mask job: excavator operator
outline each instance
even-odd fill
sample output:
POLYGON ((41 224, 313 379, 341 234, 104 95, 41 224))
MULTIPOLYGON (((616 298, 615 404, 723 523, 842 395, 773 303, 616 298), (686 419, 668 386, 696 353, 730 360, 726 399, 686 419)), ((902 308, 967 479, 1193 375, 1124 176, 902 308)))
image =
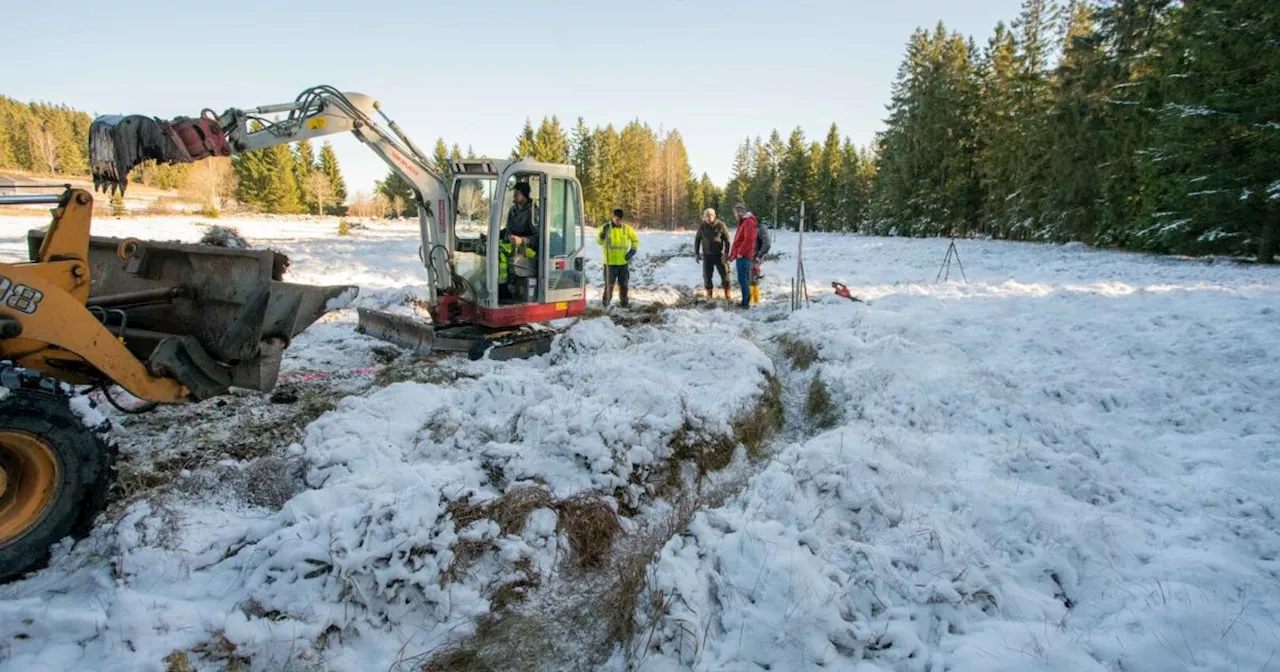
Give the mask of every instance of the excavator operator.
POLYGON ((525 182, 515 184, 513 197, 514 203, 508 214, 507 224, 501 235, 502 241, 517 244, 523 244, 537 251, 539 238, 537 228, 534 222, 534 211, 532 201, 530 197, 531 189, 529 184, 525 182))
POLYGON ((507 224, 499 233, 499 269, 500 297, 525 302, 534 301, 533 288, 522 280, 537 276, 536 256, 539 238, 533 203, 530 197, 531 189, 527 182, 519 182, 514 186, 513 205, 508 214, 507 224))

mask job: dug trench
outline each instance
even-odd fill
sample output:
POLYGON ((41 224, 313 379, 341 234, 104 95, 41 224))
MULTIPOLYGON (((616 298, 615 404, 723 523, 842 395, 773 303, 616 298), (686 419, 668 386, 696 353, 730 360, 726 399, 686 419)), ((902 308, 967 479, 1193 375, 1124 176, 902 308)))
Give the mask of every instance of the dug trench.
MULTIPOLYGON (((592 536, 594 546, 588 562, 569 563, 548 581, 527 580, 519 591, 495 597, 493 610, 479 619, 473 636, 402 661, 404 668, 426 671, 551 670, 590 670, 621 665, 631 670, 646 658, 644 629, 659 621, 669 606, 660 595, 645 596, 653 561, 672 538, 684 533, 698 511, 720 507, 741 491, 751 477, 766 464, 778 446, 806 440, 839 420, 821 376, 807 371, 818 355, 813 343, 775 328, 765 334, 748 327, 752 337, 773 359, 776 375, 766 376, 766 385, 757 401, 738 413, 728 434, 706 436, 682 426, 671 438, 672 456, 663 475, 650 481, 653 499, 645 512, 620 506, 626 525, 608 528, 610 537, 592 536)), ((546 492, 524 493, 496 504, 492 514, 504 528, 528 514, 530 498, 550 502, 546 492)), ((668 311, 700 306, 642 308, 643 320, 627 315, 611 316, 616 323, 628 325, 660 323, 668 311)), ((776 323, 776 314, 764 318, 765 323, 776 323)))

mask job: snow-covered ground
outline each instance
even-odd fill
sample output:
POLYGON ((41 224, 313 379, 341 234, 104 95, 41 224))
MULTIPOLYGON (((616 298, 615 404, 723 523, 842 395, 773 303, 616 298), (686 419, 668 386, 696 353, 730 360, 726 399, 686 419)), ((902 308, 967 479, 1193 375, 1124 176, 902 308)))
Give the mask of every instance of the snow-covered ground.
MULTIPOLYGON (((1280 269, 1049 246, 960 240, 956 245, 968 281, 935 282, 948 241, 808 235, 804 255, 812 305, 795 313, 786 308, 796 237, 775 233, 777 260, 765 266, 764 304, 745 312, 689 302, 701 279, 688 234, 643 233, 633 276, 635 301, 682 305, 651 319, 588 318, 574 324, 547 356, 517 362, 416 361, 354 331, 353 309, 331 315, 298 338, 286 354, 281 396, 241 395, 132 419, 110 412, 122 448, 122 492, 88 540, 56 552, 50 569, 0 588, 0 670, 224 669, 234 660, 257 669, 411 669, 445 646, 467 640, 483 617, 523 590, 530 604, 578 571, 573 502, 600 501, 623 512, 622 531, 634 534, 668 512, 670 465, 685 444, 742 438, 737 428, 763 401, 773 375, 782 382, 786 424, 763 458, 752 461, 740 445, 725 472, 741 477, 727 499, 706 504, 651 562, 635 610, 635 634, 599 666, 611 669, 1122 670, 1266 670, 1280 661, 1280 269), (841 281, 870 305, 833 296, 830 282, 841 281), (521 496, 530 500, 514 521, 500 511, 521 496)), ((289 253, 292 282, 360 284, 362 305, 391 305, 422 292, 415 224, 381 224, 336 238, 336 220, 278 219, 230 220, 252 243, 289 253)), ((95 234, 196 241, 201 228, 183 219, 95 220, 95 234)), ((43 221, 0 217, 0 258, 25 257, 25 230, 43 221)))

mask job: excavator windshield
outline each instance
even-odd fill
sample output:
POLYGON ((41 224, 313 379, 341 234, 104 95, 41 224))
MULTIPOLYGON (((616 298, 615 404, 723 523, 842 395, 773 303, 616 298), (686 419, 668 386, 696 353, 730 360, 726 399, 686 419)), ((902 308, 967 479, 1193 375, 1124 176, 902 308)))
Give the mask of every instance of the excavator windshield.
POLYGON ((457 178, 454 183, 455 223, 456 250, 455 265, 458 274, 466 280, 473 294, 472 299, 483 306, 489 294, 485 262, 485 243, 497 189, 497 178, 493 176, 469 176, 457 178))

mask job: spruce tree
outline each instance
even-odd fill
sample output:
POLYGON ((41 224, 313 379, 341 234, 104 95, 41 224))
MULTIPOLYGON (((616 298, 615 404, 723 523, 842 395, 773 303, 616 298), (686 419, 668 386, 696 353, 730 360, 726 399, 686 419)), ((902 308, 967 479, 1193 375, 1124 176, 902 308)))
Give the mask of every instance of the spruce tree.
POLYGON ((1158 209, 1153 190, 1145 188, 1154 170, 1148 150, 1151 145, 1151 132, 1161 101, 1156 61, 1164 34, 1165 15, 1171 0, 1119 0, 1101 6, 1096 14, 1098 35, 1107 54, 1099 87, 1094 93, 1107 103, 1099 109, 1101 130, 1099 140, 1101 152, 1096 165, 1100 166, 1101 204, 1096 243, 1144 248, 1152 241, 1146 240, 1146 232, 1152 232, 1151 217, 1158 209))
POLYGON ((444 178, 446 185, 452 185, 452 167, 449 155, 448 147, 442 138, 438 138, 433 149, 432 164, 434 167, 444 178))
POLYGON ((536 154, 535 132, 530 119, 526 118, 524 126, 521 132, 517 137, 517 142, 511 154, 511 159, 515 160, 525 158, 534 158, 536 154))
POLYGON ((782 155, 772 155, 769 144, 765 143, 757 136, 752 143, 752 166, 751 181, 746 196, 746 205, 761 221, 773 222, 777 212, 777 196, 779 192, 781 176, 778 162, 782 155))
POLYGON ((800 127, 796 127, 790 135, 785 154, 779 166, 780 177, 778 203, 778 220, 773 225, 794 228, 798 222, 800 202, 813 203, 812 192, 813 182, 811 150, 800 127))
POLYGON ((410 184, 392 169, 384 179, 375 183, 375 191, 390 203, 398 205, 399 209, 393 208, 392 215, 399 217, 418 217, 417 199, 410 184))
POLYGON ((1176 251, 1256 254, 1260 262, 1273 262, 1280 239, 1280 81, 1280 7, 1241 0, 1206 0, 1182 5, 1173 15, 1171 38, 1162 64, 1165 98, 1153 134, 1156 175, 1151 183, 1162 198, 1147 248, 1163 251, 1176 251))
POLYGON ((266 212, 282 214, 291 214, 303 212, 303 206, 299 199, 300 189, 294 171, 295 161, 293 153, 287 145, 282 144, 265 150, 268 173, 263 195, 266 212))
POLYGON ((636 119, 625 126, 619 136, 618 159, 618 171, 620 207, 629 213, 628 217, 643 227, 647 228, 658 224, 655 208, 656 184, 651 173, 657 151, 657 143, 653 130, 636 119))
POLYGON ((587 206, 595 222, 602 222, 608 219, 609 213, 622 202, 621 155, 621 137, 610 123, 603 129, 598 128, 594 131, 592 144, 594 151, 595 174, 593 178, 594 187, 593 206, 587 206))
POLYGON ((544 117, 534 137, 534 144, 533 157, 537 160, 543 162, 564 164, 569 162, 569 143, 558 117, 554 116, 548 118, 544 117))
POLYGON ((1015 97, 1017 58, 1017 49, 1013 33, 1009 32, 1003 22, 998 22, 984 53, 980 84, 982 103, 976 119, 975 169, 977 173, 982 194, 981 217, 977 232, 1003 237, 1011 227, 1010 201, 1017 188, 1014 170, 1020 142, 1016 125, 1015 97))
POLYGON ((964 235, 978 225, 981 196, 974 165, 975 125, 979 101, 975 67, 970 44, 955 33, 949 34, 940 22, 932 33, 917 31, 908 43, 908 52, 895 81, 885 130, 878 139, 878 177, 873 220, 878 231, 912 235, 964 235))
MULTIPOLYGON (((270 168, 267 149, 243 152, 232 157, 232 165, 236 180, 235 199, 241 206, 254 210, 263 211, 267 209, 267 186, 270 179, 270 168)), ((251 122, 250 131, 261 130, 261 125, 256 122, 251 122)))
POLYGON ((328 179, 331 191, 331 196, 334 200, 333 210, 337 214, 343 214, 345 210, 343 203, 348 195, 344 179, 341 174, 337 158, 330 144, 326 141, 321 148, 319 156, 319 169, 328 179))
POLYGON ((598 221, 599 213, 595 211, 596 192, 597 186, 595 182, 597 175, 594 135, 587 125, 582 117, 578 117, 570 141, 570 161, 574 166, 577 177, 582 187, 583 192, 582 196, 587 210, 586 216, 589 221, 598 221))
POLYGON ((307 212, 315 211, 318 206, 316 196, 309 187, 310 181, 310 175, 316 170, 316 160, 312 145, 307 138, 298 142, 292 156, 292 170, 295 183, 298 187, 298 201, 307 212))
POLYGON ((818 216, 817 220, 820 230, 832 231, 847 230, 849 224, 847 213, 842 206, 840 189, 842 164, 844 156, 842 152, 841 140, 837 126, 834 122, 829 128, 821 154, 822 160, 817 176, 815 203, 811 207, 818 216))
POLYGON ((749 138, 743 141, 736 150, 729 180, 725 188, 723 197, 726 205, 730 208, 737 203, 746 201, 752 178, 751 171, 751 142, 749 138))
POLYGON ((1061 47, 1062 55, 1054 77, 1054 99, 1049 118, 1049 140, 1052 150, 1048 158, 1046 195, 1041 205, 1044 211, 1044 237, 1051 240, 1081 240, 1093 244, 1097 229, 1101 188, 1099 166, 1104 161, 1101 140, 1103 116, 1099 108, 1108 104, 1098 94, 1102 81, 1105 55, 1095 28, 1093 7, 1085 0, 1076 0, 1067 7, 1067 18, 1061 47))
POLYGON ((703 197, 703 204, 704 208, 713 208, 717 213, 717 215, 723 219, 730 214, 727 212, 731 207, 733 203, 727 203, 723 191, 716 186, 709 177, 707 173, 703 172, 701 176, 700 181, 700 190, 703 197))

